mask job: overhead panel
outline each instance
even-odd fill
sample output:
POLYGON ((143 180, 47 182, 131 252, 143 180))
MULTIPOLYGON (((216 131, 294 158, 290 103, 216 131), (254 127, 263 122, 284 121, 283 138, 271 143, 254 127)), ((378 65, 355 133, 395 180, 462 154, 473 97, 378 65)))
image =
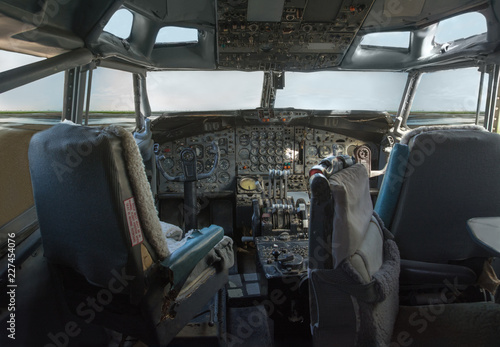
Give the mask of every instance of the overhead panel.
POLYGON ((217 2, 218 20, 218 69, 226 69, 250 71, 259 70, 310 71, 333 68, 339 65, 370 10, 374 0, 292 0, 288 1, 250 0, 221 0, 217 2))

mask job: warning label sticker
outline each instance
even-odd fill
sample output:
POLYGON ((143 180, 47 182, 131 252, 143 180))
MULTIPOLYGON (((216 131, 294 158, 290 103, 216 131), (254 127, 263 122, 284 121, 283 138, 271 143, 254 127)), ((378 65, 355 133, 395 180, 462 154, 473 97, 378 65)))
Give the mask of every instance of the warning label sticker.
POLYGON ((141 228, 136 209, 135 202, 134 198, 132 197, 124 201, 124 205, 126 214, 132 246, 136 245, 143 242, 143 237, 141 228))

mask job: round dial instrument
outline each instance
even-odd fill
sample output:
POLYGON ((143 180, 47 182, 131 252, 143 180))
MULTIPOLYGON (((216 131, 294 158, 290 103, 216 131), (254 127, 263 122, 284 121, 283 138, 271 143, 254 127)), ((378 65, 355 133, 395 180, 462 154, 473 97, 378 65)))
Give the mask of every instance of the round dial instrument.
POLYGON ((244 146, 246 146, 250 143, 250 139, 248 135, 242 135, 240 138, 240 144, 244 146))
POLYGON ((174 167, 174 160, 171 158, 167 157, 167 159, 166 157, 162 164, 166 169, 170 169, 174 167))
POLYGON ((229 161, 225 159, 223 159, 221 160, 219 165, 220 165, 221 170, 224 170, 225 171, 229 169, 230 165, 229 161))
POLYGON ((218 177, 219 182, 222 183, 228 183, 230 179, 230 177, 229 173, 225 172, 221 172, 218 177))
POLYGON ((247 191, 255 190, 256 188, 256 182, 255 178, 249 177, 244 177, 246 178, 242 178, 239 183, 240 188, 247 191))
POLYGON ((321 145, 319 149, 319 155, 322 157, 326 157, 330 155, 331 154, 331 150, 328 146, 324 145, 321 145))
POLYGON ((250 151, 248 149, 244 148, 239 151, 239 156, 243 159, 249 159, 250 155, 250 151))
POLYGON ((318 152, 316 147, 314 146, 309 146, 307 149, 307 153, 306 153, 308 157, 316 156, 318 152))

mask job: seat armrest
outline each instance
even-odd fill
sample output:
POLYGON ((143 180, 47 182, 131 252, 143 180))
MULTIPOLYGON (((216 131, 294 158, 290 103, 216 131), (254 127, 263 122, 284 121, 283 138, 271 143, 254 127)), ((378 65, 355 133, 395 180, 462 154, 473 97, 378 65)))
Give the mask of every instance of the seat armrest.
POLYGON ((457 265, 433 263, 401 259, 400 285, 420 285, 424 286, 429 285, 445 286, 446 280, 452 283, 460 285, 470 285, 476 283, 476 274, 469 268, 457 265))
POLYGON ((221 241, 224 235, 223 227, 212 225, 211 226, 198 230, 193 231, 187 240, 185 244, 178 249, 168 257, 161 262, 162 266, 167 269, 170 280, 174 287, 183 282, 189 275, 200 260, 204 258, 209 251, 219 242, 221 241))

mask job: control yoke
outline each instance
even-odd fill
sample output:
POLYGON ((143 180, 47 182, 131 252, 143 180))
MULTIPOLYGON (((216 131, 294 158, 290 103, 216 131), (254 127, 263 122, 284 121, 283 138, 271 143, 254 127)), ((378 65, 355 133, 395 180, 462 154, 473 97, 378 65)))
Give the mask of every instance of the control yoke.
POLYGON ((184 218, 185 230, 198 229, 198 223, 197 216, 199 211, 197 201, 197 192, 196 181, 208 178, 214 173, 217 167, 220 154, 218 146, 214 140, 212 143, 212 149, 215 153, 213 166, 209 172, 198 174, 196 164, 196 153, 194 149, 190 148, 185 148, 180 152, 180 157, 182 164, 183 174, 176 176, 171 176, 166 172, 161 164, 166 159, 163 154, 159 153, 158 148, 155 148, 157 167, 163 177, 169 181, 180 182, 184 182, 184 218))
POLYGON ((214 163, 210 171, 206 173, 197 174, 196 165, 196 154, 193 148, 185 148, 181 151, 180 156, 182 163, 183 174, 176 176, 170 176, 165 170, 161 164, 166 158, 163 154, 158 153, 158 150, 156 150, 156 158, 157 166, 160 172, 165 179, 169 181, 178 182, 188 182, 195 181, 208 178, 214 173, 217 167, 220 154, 219 148, 216 142, 214 141, 211 143, 213 152, 215 152, 214 163))

